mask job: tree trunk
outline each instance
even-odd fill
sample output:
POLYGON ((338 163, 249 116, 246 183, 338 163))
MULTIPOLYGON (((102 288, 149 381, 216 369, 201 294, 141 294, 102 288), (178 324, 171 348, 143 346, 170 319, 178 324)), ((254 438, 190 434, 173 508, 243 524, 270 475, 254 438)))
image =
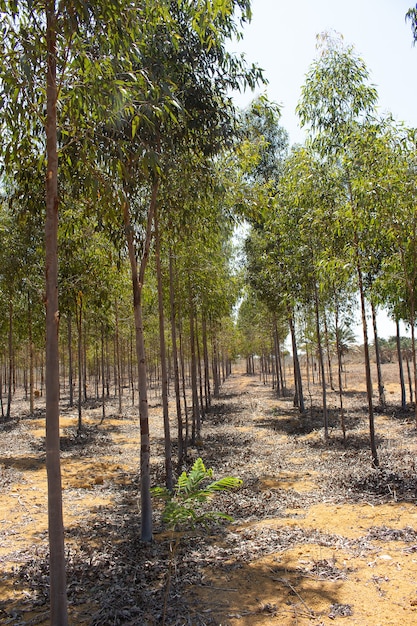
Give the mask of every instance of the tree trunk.
POLYGON ((342 372, 343 368, 342 357, 342 351, 340 338, 339 323, 339 306, 336 304, 335 319, 336 347, 337 352, 338 366, 338 376, 339 398, 340 407, 341 425, 343 436, 343 441, 346 442, 346 432, 345 417, 343 401, 343 393, 342 372))
POLYGON ((204 370, 205 397, 205 408, 207 412, 211 404, 211 390, 210 385, 209 362, 208 342, 207 333, 207 322, 205 313, 203 311, 202 320, 202 332, 203 348, 204 370))
POLYGON ((34 351, 33 340, 32 317, 32 305, 31 300, 28 294, 28 328, 29 350, 29 392, 30 414, 33 415, 34 411, 34 351))
POLYGON ((119 318, 117 301, 115 301, 115 363, 116 383, 118 398, 118 413, 120 417, 122 414, 122 391, 121 376, 120 353, 120 347, 119 324, 119 318))
POLYGON ((157 280, 158 302, 159 324, 160 357, 161 361, 161 382, 162 396, 164 435, 165 462, 166 482, 166 487, 169 491, 173 491, 172 448, 170 430, 168 400, 168 375, 165 336, 165 325, 163 299, 162 271, 160 253, 160 240, 157 208, 155 210, 154 220, 155 230, 155 251, 157 280))
POLYGON ((415 329, 415 310, 414 299, 415 295, 414 292, 414 288, 410 289, 411 303, 411 314, 410 318, 411 326, 411 337, 412 359, 413 363, 414 385, 414 393, 415 415, 415 425, 417 429, 417 359, 416 352, 415 329))
POLYGON ((72 346, 72 315, 70 311, 68 314, 68 318, 67 322, 68 326, 68 354, 69 358, 68 367, 69 389, 69 406, 73 407, 74 402, 73 395, 73 369, 72 346))
POLYGON ((373 325, 374 339, 375 353, 377 369, 377 373, 379 396, 379 400, 380 406, 384 408, 386 406, 385 393, 382 375, 381 361, 380 354, 380 350, 378 338, 377 327, 376 312, 374 304, 371 302, 372 319, 373 325))
POLYGON ((101 330, 101 384, 102 388, 101 392, 102 398, 102 413, 101 422, 102 424, 106 416, 105 395, 105 347, 104 330, 104 326, 102 323, 101 330))
POLYGON ((169 274, 170 314, 173 364, 174 370, 174 384, 176 404, 177 422, 178 454, 178 469, 183 462, 184 458, 183 420, 182 419, 180 389, 180 382, 178 360, 177 340, 176 331, 176 314, 174 288, 174 278, 173 255, 171 248, 169 254, 169 274))
MULTIPOLYGON (((379 467, 379 461, 376 446, 374 425, 373 394, 369 351, 368 330, 366 316, 365 296, 360 255, 358 236, 357 230, 355 228, 353 238, 356 267, 358 279, 358 284, 360 299, 362 323, 364 342, 364 348, 365 368, 369 421, 370 439, 370 443, 372 458, 373 467, 379 467)), ((357 213, 350 181, 348 181, 348 188, 351 207, 353 214, 357 213)))
POLYGON ((328 438, 328 418, 327 403, 326 384, 324 362, 320 326, 319 305, 317 285, 315 282, 315 312, 316 326, 317 342, 319 357, 321 377, 322 391, 323 412, 324 432, 324 436, 327 441, 328 438))
POLYGON ((203 389, 203 376, 201 364, 201 355, 199 338, 198 333, 198 321, 196 315, 196 344, 197 356, 198 374, 199 390, 200 406, 200 410, 201 418, 204 419, 205 415, 205 407, 203 389))
POLYGON ((190 334, 191 364, 191 380, 192 402, 193 419, 192 430, 192 443, 200 442, 201 438, 201 417, 199 405, 197 382, 196 342, 195 339, 195 322, 194 307, 192 295, 191 285, 189 282, 189 312, 190 334))
POLYGON ((220 379, 219 368, 219 362, 217 340, 215 334, 213 334, 212 341, 212 352, 213 350, 212 359, 212 366, 214 389, 214 397, 217 398, 219 397, 220 389, 220 382, 219 377, 220 379))
POLYGON ((280 353, 280 348, 276 316, 274 313, 273 320, 273 334, 274 356, 275 371, 276 381, 276 392, 278 396, 284 395, 283 394, 282 373, 280 353))
POLYGON ((327 319, 325 311, 323 317, 324 322, 324 326, 325 340, 327 359, 329 375, 329 381, 330 387, 333 392, 334 389, 333 375, 332 368, 332 361, 331 354, 329 337, 327 319))
POLYGON ((136 258, 136 252, 128 202, 127 196, 123 204, 123 213, 125 229, 131 272, 135 326, 135 336, 138 367, 139 391, 139 409, 141 442, 140 453, 141 488, 141 540, 148 542, 152 540, 152 505, 150 489, 150 446, 149 423, 149 413, 147 387, 147 374, 142 305, 142 291, 145 272, 148 259, 152 235, 152 225, 156 204, 159 182, 156 178, 152 186, 152 196, 147 217, 147 225, 139 273, 136 258))
POLYGON ((371 375, 369 350, 368 333, 366 315, 365 300, 361 267, 360 262, 357 238, 356 232, 355 235, 355 244, 356 260, 358 279, 360 298, 362 322, 364 341, 365 373, 366 373, 366 384, 368 404, 370 439, 371 451, 374 467, 379 467, 379 461, 376 446, 374 425, 373 396, 371 375))
POLYGON ((294 374, 295 394, 295 398, 296 402, 295 406, 298 406, 300 413, 305 413, 305 408, 303 391, 301 373, 299 360, 298 355, 297 346, 294 323, 292 315, 290 313, 289 320, 290 330, 292 342, 293 354, 294 374))
POLYGON ((56 59, 56 25, 55 0, 47 0, 46 5, 47 77, 47 107, 46 130, 47 158, 45 239, 46 335, 46 463, 48 487, 48 526, 50 558, 50 626, 67 626, 68 622, 65 561, 60 456, 59 423, 59 359, 58 336, 59 317, 58 300, 58 261, 57 244, 58 222, 58 199, 57 110, 56 59))
POLYGON ((82 352, 82 296, 83 295, 79 294, 77 300, 77 335, 78 347, 77 345, 78 355, 78 424, 77 431, 80 435, 82 428, 82 371, 83 367, 82 352))
POLYGON ((396 319, 396 340, 397 354, 399 369, 399 374, 401 390, 401 405, 402 409, 406 410, 406 392, 404 376, 402 354, 401 347, 400 328, 399 321, 400 320, 396 319))
POLYGON ((9 317, 8 340, 8 391, 7 400, 6 419, 10 419, 11 413, 11 408, 13 389, 13 302, 11 296, 9 298, 9 317))
POLYGON ((411 405, 413 402, 413 390, 411 374, 410 365, 408 354, 406 354, 406 364, 408 380, 409 392, 409 401, 411 405))

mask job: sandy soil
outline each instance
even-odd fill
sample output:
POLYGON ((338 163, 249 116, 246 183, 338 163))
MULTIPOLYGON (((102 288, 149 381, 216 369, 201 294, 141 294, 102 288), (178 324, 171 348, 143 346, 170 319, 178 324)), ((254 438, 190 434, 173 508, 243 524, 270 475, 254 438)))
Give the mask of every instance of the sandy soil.
MULTIPOLYGON (((319 385, 310 386, 307 415, 299 416, 290 398, 279 399, 267 385, 237 369, 223 386, 221 394, 204 420, 202 447, 190 450, 190 463, 200 455, 216 476, 234 475, 243 478, 243 486, 238 492, 221 494, 210 505, 233 516, 234 523, 185 533, 171 558, 171 538, 160 521, 160 505, 155 502, 155 541, 148 546, 139 542, 138 489, 138 421, 135 409, 126 405, 123 417, 112 412, 100 426, 101 406, 91 403, 85 410, 85 434, 77 439, 75 411, 62 408, 62 458, 70 614, 72 625, 124 624, 153 625, 279 626, 341 624, 375 626, 394 624, 417 625, 417 518, 416 435, 412 410, 400 412, 396 365, 383 365, 389 407, 375 413, 381 469, 371 469, 362 367, 350 363, 347 374, 348 392, 345 397, 349 438, 344 445, 340 432, 337 394, 329 390, 330 442, 323 441, 322 416, 316 408, 320 394, 319 385), (170 559, 172 567, 169 588, 167 584, 170 559)), ((44 443, 44 420, 40 398, 36 417, 23 416, 27 407, 23 401, 15 406, 23 418, 1 426, 0 486, 2 490, 0 524, 0 620, 1 624, 48 624, 46 481, 44 443)), ((161 406, 154 404, 151 418, 154 485, 163 483, 161 406)))

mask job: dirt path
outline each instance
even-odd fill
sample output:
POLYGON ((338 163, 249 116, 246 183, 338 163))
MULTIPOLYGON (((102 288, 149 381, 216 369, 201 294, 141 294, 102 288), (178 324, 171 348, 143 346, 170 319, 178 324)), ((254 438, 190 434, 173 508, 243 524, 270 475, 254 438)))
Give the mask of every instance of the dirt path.
MULTIPOLYGON (((184 536, 175 560, 165 622, 169 625, 264 626, 322 624, 381 626, 391 624, 417 624, 417 523, 416 436, 411 420, 391 409, 376 416, 381 471, 371 469, 363 396, 358 384, 350 389, 348 410, 349 438, 345 447, 340 439, 336 409, 330 411, 331 442, 323 443, 320 415, 311 409, 307 416, 299 417, 289 399, 280 399, 257 379, 237 372, 226 381, 203 424, 203 447, 191 450, 191 460, 201 456, 217 477, 234 474, 245 481, 237 493, 218 495, 215 507, 234 516, 233 524, 184 536)), ((137 495, 138 429, 136 410, 129 407, 122 418, 112 414, 100 427, 100 406, 86 410, 86 434, 82 441, 75 439, 76 416, 71 411, 63 411, 63 474, 66 530, 68 551, 68 582, 72 624, 77 625, 135 624, 146 625, 162 624, 170 541, 155 510, 155 542, 151 545, 140 544, 137 495)), ((6 624, 47 624, 46 507, 42 414, 37 419, 27 418, 4 426, 1 433, 0 484, 1 488, 0 597, 0 622, 6 624)), ((161 457, 163 452, 161 407, 154 405, 151 418, 154 485, 163 483, 161 457)), ((337 407, 337 399, 329 393, 330 407, 337 407)))

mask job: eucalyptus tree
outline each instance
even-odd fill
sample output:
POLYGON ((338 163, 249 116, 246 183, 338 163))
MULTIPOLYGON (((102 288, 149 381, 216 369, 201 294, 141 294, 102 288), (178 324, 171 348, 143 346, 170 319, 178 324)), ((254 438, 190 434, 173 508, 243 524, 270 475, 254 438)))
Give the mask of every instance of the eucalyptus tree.
POLYGON ((417 302, 417 220, 415 208, 417 193, 416 183, 417 157, 417 135, 415 129, 400 128, 388 123, 378 137, 377 148, 372 156, 372 164, 378 165, 372 169, 374 176, 374 186, 379 209, 379 215, 384 224, 387 244, 390 254, 383 258, 383 271, 376 284, 376 291, 383 301, 393 313, 396 320, 403 319, 410 325, 413 357, 414 389, 417 383, 415 347, 415 334, 417 302))
POLYGON ((314 304, 315 331, 321 375, 323 403, 324 437, 328 438, 328 424, 326 390, 326 381, 324 365, 320 296, 321 287, 320 266, 321 254, 332 226, 332 214, 334 206, 332 187, 329 183, 330 176, 325 164, 316 159, 313 153, 303 148, 298 148, 293 151, 286 164, 285 172, 280 182, 280 210, 285 217, 291 237, 291 241, 295 249, 293 257, 295 264, 294 271, 298 273, 298 278, 301 288, 300 295, 306 306, 311 300, 314 304))
POLYGON ((417 3, 416 6, 409 9, 406 14, 405 18, 411 22, 411 27, 414 45, 416 43, 417 39, 417 3))
POLYGON ((109 102, 133 81, 128 77, 130 67, 125 67, 125 80, 121 83, 115 80, 114 62, 117 58, 125 63, 138 38, 138 3, 117 1, 81 5, 70 0, 56 4, 55 0, 49 0, 45 3, 19 2, 1 2, 3 33, 3 55, 0 70, 0 84, 3 107, 2 128, 2 152, 4 165, 12 170, 27 154, 30 162, 39 164, 39 175, 46 171, 45 262, 46 320, 46 431, 51 598, 51 624, 68 624, 64 549, 61 481, 59 450, 59 368, 58 335, 59 316, 57 283, 58 259, 57 245, 59 204, 58 193, 58 154, 63 145, 81 138, 85 141, 91 129, 104 116, 108 119, 117 107, 109 106, 109 102), (107 60, 104 64, 92 54, 90 41, 94 41, 94 50, 107 50, 107 60))
POLYGON ((357 157, 352 140, 352 134, 360 134, 362 126, 375 115, 375 107, 377 99, 377 91, 369 82, 369 73, 363 60, 359 58, 351 47, 344 47, 340 40, 332 39, 326 33, 322 38, 321 54, 313 63, 308 73, 302 91, 302 96, 297 109, 302 125, 307 125, 314 140, 314 145, 324 158, 332 158, 339 162, 343 173, 345 193, 345 207, 344 218, 351 224, 354 256, 360 297, 364 340, 365 365, 371 447, 373 464, 376 468, 379 464, 375 441, 372 396, 372 385, 365 300, 365 290, 363 274, 363 252, 367 245, 364 236, 366 232, 364 226, 369 217, 355 192, 354 177, 357 185, 365 184, 358 167, 355 172, 354 166, 357 157))

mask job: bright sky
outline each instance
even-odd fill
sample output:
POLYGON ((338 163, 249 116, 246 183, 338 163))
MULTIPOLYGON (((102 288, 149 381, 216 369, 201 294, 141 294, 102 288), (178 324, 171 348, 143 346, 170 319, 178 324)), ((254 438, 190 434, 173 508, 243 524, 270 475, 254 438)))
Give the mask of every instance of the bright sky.
MULTIPOLYGON (((252 0, 253 20, 245 27, 243 40, 233 45, 231 51, 245 54, 248 63, 256 63, 262 68, 269 83, 266 88, 254 93, 237 94, 235 98, 236 104, 244 109, 255 96, 266 91, 269 99, 282 105, 281 125, 290 133, 290 143, 304 142, 304 131, 299 128, 295 108, 300 97, 306 74, 316 54, 316 35, 324 31, 335 31, 342 34, 346 43, 354 46, 356 52, 363 58, 370 73, 370 81, 378 89, 380 113, 391 112, 397 121, 402 121, 413 127, 417 127, 417 46, 413 46, 410 21, 404 21, 407 10, 416 4, 414 0, 301 0, 252 0)), ((378 317, 379 334, 383 337, 395 336, 395 326, 382 311, 378 317)), ((361 329, 359 325, 356 330, 360 342, 361 329)), ((370 325, 370 336, 373 340, 372 330, 370 325)))
MULTIPOLYGON (((412 0, 299 0, 293 2, 286 0, 251 0, 253 18, 251 23, 245 27, 243 40, 233 45, 232 52, 244 52, 248 63, 256 62, 262 68, 269 83, 266 89, 269 99, 283 105, 281 123, 289 133, 291 143, 303 142, 304 132, 299 128, 295 108, 300 96, 306 73, 316 54, 316 35, 324 31, 336 31, 342 34, 346 43, 352 45, 365 62, 371 75, 370 80, 377 88, 379 95, 379 107, 381 112, 390 111, 396 119, 417 128, 417 46, 413 46, 410 21, 404 21, 407 10, 416 3, 412 0)), ((234 98, 239 107, 246 107, 257 94, 247 92, 234 98)))

